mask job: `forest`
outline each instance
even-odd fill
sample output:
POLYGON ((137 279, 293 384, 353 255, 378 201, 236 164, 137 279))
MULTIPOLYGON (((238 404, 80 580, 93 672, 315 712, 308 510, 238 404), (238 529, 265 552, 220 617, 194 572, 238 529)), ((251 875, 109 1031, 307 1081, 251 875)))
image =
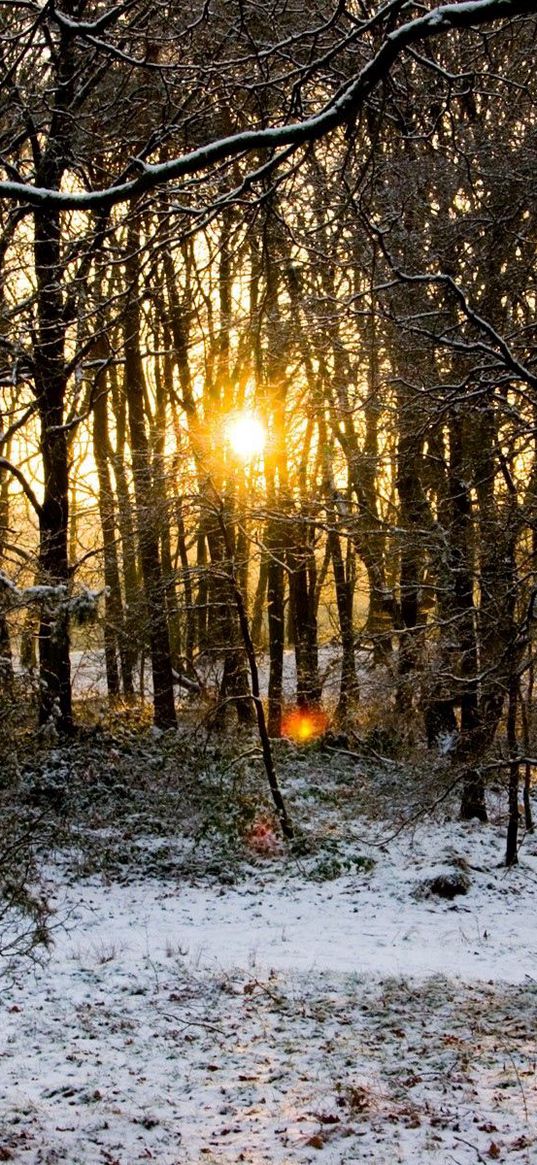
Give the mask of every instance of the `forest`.
MULTIPOLYGON (((417 822, 464 831, 465 856, 449 857, 441 900, 467 894, 467 867, 489 844, 504 870, 521 877, 520 852, 533 853, 532 789, 537 758, 535 695, 537 592, 537 92, 535 3, 530 0, 468 0, 436 6, 407 0, 191 0, 5 0, 0 5, 0 580, 0 956, 38 959, 54 914, 49 897, 78 846, 77 875, 115 879, 123 859, 136 868, 135 837, 146 863, 150 833, 194 848, 180 869, 187 879, 246 860, 264 870, 295 859, 330 880, 372 873, 378 851, 347 849, 358 816, 396 839, 417 822)), ((448 1144, 416 1150, 410 1132, 399 1156, 326 1155, 326 1161, 447 1161, 448 1144)), ((76 1147, 33 1161, 132 1162, 145 1159, 99 1143, 92 1157, 76 1147)), ((305 1145, 269 1160, 284 1164, 329 1153, 330 1120, 305 1145)), ((448 1158, 465 1162, 503 1156, 493 1128, 469 1155, 448 1158)), ((271 1006, 271 988, 253 975, 247 992, 271 1006)), ((159 1162, 210 1160, 163 1149, 159 1162)), ((517 1137, 529 1163, 534 1140, 527 1131, 517 1137)))

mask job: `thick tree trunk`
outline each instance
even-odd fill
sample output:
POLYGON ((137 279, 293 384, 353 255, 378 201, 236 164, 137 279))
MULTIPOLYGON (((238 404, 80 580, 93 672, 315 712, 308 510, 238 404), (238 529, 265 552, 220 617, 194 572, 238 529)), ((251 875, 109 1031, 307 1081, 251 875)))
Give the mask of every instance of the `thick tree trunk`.
POLYGON ((291 532, 290 544, 287 553, 290 592, 292 599, 294 642, 297 678, 297 704, 301 709, 315 708, 320 704, 321 690, 318 662, 318 634, 315 601, 316 566, 314 552, 309 540, 308 531, 304 526, 297 524, 291 532))
MULTIPOLYGON (((169 353, 165 350, 163 367, 157 357, 155 361, 156 403, 153 430, 153 487, 160 529, 160 549, 163 579, 170 643, 171 656, 175 667, 179 668, 179 660, 181 653, 181 630, 176 581, 176 572, 173 567, 170 519, 173 508, 168 495, 165 449, 167 422, 168 393, 173 381, 173 369, 169 353)), ((157 350, 159 346, 158 328, 155 328, 154 345, 157 350)))
POLYGON ((63 589, 62 597, 43 604, 39 630, 40 694, 39 721, 43 725, 52 718, 58 730, 70 732, 73 724, 71 695, 69 621, 67 606, 69 583, 68 556, 68 462, 65 435, 61 427, 63 422, 63 410, 50 409, 42 414, 41 449, 44 472, 44 494, 40 517, 40 585, 63 589))
POLYGON ((196 543, 196 569, 199 580, 196 597, 196 610, 197 644, 199 652, 206 652, 210 646, 209 625, 209 577, 207 569, 207 535, 205 518, 202 518, 203 528, 199 531, 196 543))
MULTIPOLYGON (((39 572, 41 584, 59 589, 60 600, 43 604, 39 632, 40 682, 39 720, 41 724, 53 722, 59 732, 71 733, 73 727, 69 643, 69 617, 67 604, 69 593, 68 534, 69 524, 69 461, 67 435, 64 426, 64 408, 66 385, 65 344, 66 326, 63 285, 64 272, 61 239, 61 211, 50 208, 34 210, 34 258, 36 285, 36 326, 33 355, 34 385, 40 421, 40 449, 43 465, 43 499, 39 514, 40 541, 39 550, 39 572)), ((71 107, 76 69, 71 35, 61 30, 54 61, 55 80, 50 92, 50 119, 47 139, 43 142, 35 179, 36 184, 59 190, 70 157, 72 125, 71 107)))
POLYGON ((61 288, 60 217, 58 212, 47 211, 34 214, 34 246, 37 287, 38 334, 34 351, 35 378, 41 428, 40 445, 44 477, 43 499, 39 515, 40 537, 39 562, 40 584, 63 590, 62 600, 43 604, 39 634, 40 680, 39 723, 44 724, 53 720, 57 729, 69 733, 73 726, 69 648, 69 621, 67 605, 69 585, 68 542, 69 516, 69 474, 67 438, 64 426, 65 369, 64 358, 65 329, 61 288))

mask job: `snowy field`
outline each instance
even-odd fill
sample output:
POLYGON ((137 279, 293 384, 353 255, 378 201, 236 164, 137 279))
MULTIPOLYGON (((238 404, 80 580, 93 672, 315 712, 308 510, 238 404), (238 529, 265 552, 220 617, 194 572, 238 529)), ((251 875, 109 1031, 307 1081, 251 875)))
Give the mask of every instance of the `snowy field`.
MULTIPOLYGON (((107 691, 105 670, 104 651, 100 648, 82 650, 71 650, 71 664, 73 693, 75 698, 85 698, 90 695, 97 696, 105 696, 107 691)), ((325 699, 336 701, 339 692, 340 672, 339 648, 323 645, 319 650, 319 667, 325 699)), ((293 650, 287 649, 284 654, 283 690, 286 697, 292 699, 296 690, 296 675, 295 654, 293 650)), ((210 686, 217 684, 221 675, 221 662, 209 658, 199 663, 199 674, 202 681, 210 686)), ((257 660, 261 693, 266 694, 268 690, 269 661, 267 656, 260 654, 257 660)), ((144 669, 143 686, 145 697, 150 699, 152 690, 151 670, 150 661, 147 659, 144 669)), ((362 683, 367 684, 367 672, 363 664, 367 664, 368 654, 358 652, 358 669, 362 683)), ((136 683, 138 691, 140 686, 140 676, 138 673, 136 683)))
MULTIPOLYGON (((3 1101, 0 1128, 0 1160, 36 1163, 135 1165, 152 1160, 160 1165, 317 1163, 324 1165, 419 1163, 537 1162, 537 930, 535 926, 537 843, 526 838, 519 867, 508 872, 500 866, 505 829, 427 818, 389 838, 391 827, 345 812, 335 803, 323 810, 336 761, 318 771, 303 766, 297 789, 317 789, 319 820, 329 841, 337 832, 345 859, 334 863, 333 849, 319 850, 315 859, 289 859, 275 847, 256 851, 240 875, 230 880, 206 875, 199 862, 192 876, 184 876, 184 838, 166 839, 167 869, 155 878, 150 857, 161 851, 162 837, 135 837, 137 857, 120 878, 101 872, 79 877, 61 850, 49 875, 56 914, 55 944, 44 968, 24 968, 4 985, 0 1067, 3 1101), (467 893, 450 900, 422 894, 431 872, 462 867, 470 884, 467 893)), ((98 836, 114 832, 101 824, 98 836)))

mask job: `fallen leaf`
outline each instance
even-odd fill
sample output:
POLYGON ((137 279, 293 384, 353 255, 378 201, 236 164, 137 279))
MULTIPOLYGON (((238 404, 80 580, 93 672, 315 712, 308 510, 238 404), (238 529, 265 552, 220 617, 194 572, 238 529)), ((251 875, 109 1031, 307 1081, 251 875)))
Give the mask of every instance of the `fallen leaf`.
POLYGON ((526 1148, 530 1146, 530 1141, 525 1135, 521 1135, 512 1142, 510 1147, 514 1151, 519 1151, 526 1148))

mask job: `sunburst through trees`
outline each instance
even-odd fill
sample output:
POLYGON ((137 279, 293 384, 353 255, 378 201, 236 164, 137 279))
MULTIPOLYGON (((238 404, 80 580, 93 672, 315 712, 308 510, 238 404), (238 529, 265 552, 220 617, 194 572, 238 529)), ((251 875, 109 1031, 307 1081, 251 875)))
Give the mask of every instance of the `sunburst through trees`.
POLYGON ((516 859, 519 765, 532 755, 536 492, 535 162, 534 4, 489 0, 433 8, 320 3, 303 13, 279 3, 163 8, 140 1, 114 7, 71 0, 63 6, 6 5, 0 20, 2 87, 0 91, 2 229, 0 532, 2 681, 8 691, 29 668, 38 666, 37 712, 43 730, 73 733, 71 653, 85 645, 100 654, 112 702, 152 690, 155 722, 163 730, 177 725, 177 694, 188 692, 220 727, 233 715, 248 726, 256 700, 266 701, 268 737, 278 737, 296 714, 296 738, 316 737, 325 717, 351 732, 372 725, 393 743, 423 741, 452 758, 461 775, 463 816, 485 818, 484 775, 494 753, 510 772, 510 862, 516 859), (252 651, 263 664, 261 694, 252 693, 252 651), (371 674, 383 675, 381 707, 368 698, 371 674), (89 591, 98 595, 98 619, 88 627, 89 591))

